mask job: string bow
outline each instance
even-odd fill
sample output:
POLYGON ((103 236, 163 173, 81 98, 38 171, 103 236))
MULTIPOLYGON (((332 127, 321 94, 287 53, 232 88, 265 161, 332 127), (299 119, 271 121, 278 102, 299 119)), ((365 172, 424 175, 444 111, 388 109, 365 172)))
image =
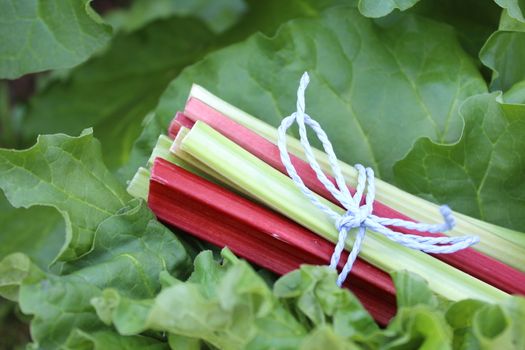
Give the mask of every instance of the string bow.
POLYGON ((360 251, 367 229, 383 235, 393 241, 410 248, 428 253, 439 254, 452 253, 466 248, 478 242, 479 238, 475 236, 447 237, 428 237, 410 234, 403 234, 392 230, 387 227, 401 227, 422 232, 436 233, 449 231, 454 227, 455 221, 450 208, 446 205, 439 207, 444 220, 443 224, 429 224, 412 222, 400 219, 379 217, 373 214, 373 204, 375 196, 375 184, 374 173, 371 168, 366 168, 359 164, 355 165, 358 175, 356 190, 354 196, 349 191, 331 143, 321 126, 305 112, 305 91, 309 83, 309 75, 305 72, 301 78, 297 94, 297 110, 289 116, 283 119, 278 130, 278 144, 281 160, 293 181, 306 197, 318 208, 335 221, 335 225, 339 233, 337 242, 330 263, 331 268, 336 269, 345 246, 348 232, 354 228, 358 228, 350 254, 336 282, 340 287, 349 273, 360 251), (306 186, 293 165, 287 150, 286 137, 286 131, 297 122, 302 147, 307 160, 319 180, 332 195, 347 210, 342 216, 320 201, 318 196, 306 186), (306 125, 312 129, 321 143, 327 156, 335 181, 335 185, 324 173, 315 157, 307 135, 306 125), (360 204, 365 194, 364 204, 360 204))

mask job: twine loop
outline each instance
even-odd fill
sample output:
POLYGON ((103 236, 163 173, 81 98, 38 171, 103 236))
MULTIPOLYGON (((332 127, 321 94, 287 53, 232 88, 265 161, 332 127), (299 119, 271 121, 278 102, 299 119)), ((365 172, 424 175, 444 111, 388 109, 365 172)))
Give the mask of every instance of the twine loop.
POLYGON ((305 91, 309 81, 309 75, 305 72, 301 78, 297 93, 297 111, 283 119, 278 130, 278 144, 281 160, 291 178, 304 195, 318 208, 333 220, 339 233, 338 240, 330 261, 330 267, 336 270, 346 245, 348 233, 353 229, 358 228, 348 258, 337 279, 337 283, 340 287, 349 273, 361 249, 367 229, 382 235, 395 242, 409 248, 435 254, 441 254, 452 253, 466 248, 478 242, 479 238, 475 236, 448 237, 438 236, 423 236, 411 234, 404 234, 394 231, 387 227, 402 227, 421 232, 436 233, 449 231, 454 227, 455 221, 450 208, 445 205, 440 207, 440 211, 443 217, 443 224, 432 224, 420 223, 393 218, 382 218, 373 214, 373 205, 375 197, 375 179, 373 169, 358 164, 354 165, 358 173, 357 184, 355 194, 351 194, 347 186, 331 143, 321 126, 305 112, 305 91), (287 148, 286 132, 296 122, 298 126, 301 144, 307 160, 318 179, 346 211, 342 216, 331 208, 305 185, 292 163, 287 148), (315 157, 307 135, 306 124, 312 129, 323 146, 327 156, 335 180, 335 184, 326 176, 315 157), (364 204, 361 203, 364 195, 364 204))

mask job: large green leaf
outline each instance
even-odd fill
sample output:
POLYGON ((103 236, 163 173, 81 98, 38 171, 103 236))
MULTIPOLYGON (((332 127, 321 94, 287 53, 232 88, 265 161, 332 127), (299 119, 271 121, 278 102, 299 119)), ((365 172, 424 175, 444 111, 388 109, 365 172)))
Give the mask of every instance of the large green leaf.
POLYGON ((84 61, 95 52, 105 46, 111 37, 111 28, 103 23, 99 17, 91 8, 88 0, 58 0, 54 1, 38 0, 0 0, 0 65, 0 78, 16 78, 28 73, 52 69, 72 67, 84 61))
POLYGON ((31 99, 25 116, 23 132, 26 138, 32 138, 39 134, 62 132, 75 135, 87 127, 94 127, 95 135, 102 141, 104 157, 110 167, 120 166, 126 161, 128 151, 141 129, 141 121, 150 109, 154 107, 159 96, 169 82, 185 66, 196 60, 209 45, 213 35, 198 22, 179 18, 173 18, 169 20, 155 22, 134 33, 122 34, 116 37, 107 51, 75 69, 63 80, 54 81, 31 99))
POLYGON ((147 127, 137 145, 140 163, 151 152, 151 145, 159 133, 164 131, 175 112, 183 108, 192 82, 200 84, 227 101, 275 126, 294 109, 298 80, 306 69, 311 75, 311 86, 307 92, 307 111, 325 128, 341 159, 351 163, 359 162, 373 167, 383 179, 391 179, 393 164, 404 156, 418 137, 426 136, 439 141, 455 140, 461 132, 461 119, 457 111, 461 101, 472 94, 485 91, 485 84, 469 57, 463 52, 450 28, 416 16, 402 15, 396 20, 385 23, 365 19, 355 10, 345 7, 329 9, 320 19, 295 20, 284 25, 273 39, 257 34, 245 42, 216 52, 185 71, 172 82, 160 100, 155 117, 147 127))
POLYGON ((396 183, 415 194, 429 198, 437 202, 448 203, 457 210, 469 215, 503 226, 525 232, 525 184, 522 177, 525 172, 525 137, 525 106, 499 103, 500 94, 494 93, 475 96, 467 100, 461 108, 461 112, 465 119, 464 133, 456 144, 437 144, 428 139, 418 141, 408 155, 395 166, 396 183))
MULTIPOLYGON (((76 258, 87 252, 91 247, 95 231, 100 222, 122 207, 129 197, 123 188, 104 166, 99 143, 92 135, 91 131, 87 130, 78 137, 70 137, 65 135, 41 136, 33 147, 22 151, 0 149, 0 186, 13 206, 28 208, 35 205, 40 205, 54 207, 61 213, 65 221, 66 235, 60 258, 64 260, 76 258)), ((9 235, 11 232, 3 232, 2 235, 9 235)), ((22 248, 12 246, 15 251, 22 248)))

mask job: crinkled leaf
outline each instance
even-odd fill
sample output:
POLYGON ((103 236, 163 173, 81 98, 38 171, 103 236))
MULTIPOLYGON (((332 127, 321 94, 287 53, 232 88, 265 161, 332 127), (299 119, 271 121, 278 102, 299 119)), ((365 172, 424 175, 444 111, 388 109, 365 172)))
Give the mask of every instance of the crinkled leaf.
POLYGON ((402 187, 415 194, 429 198, 440 203, 447 203, 457 210, 471 216, 521 231, 525 231, 525 185, 523 181, 525 170, 525 116, 525 106, 507 104, 498 102, 499 97, 498 93, 477 95, 469 99, 462 105, 461 112, 465 119, 465 125, 462 137, 455 144, 437 144, 425 138, 417 142, 406 158, 399 162, 395 167, 396 181, 402 187))
POLYGON ((361 16, 353 8, 341 7, 327 10, 320 19, 296 20, 283 25, 276 37, 270 39, 261 35, 255 35, 244 43, 215 52, 199 63, 187 69, 169 85, 157 108, 155 119, 150 122, 138 144, 138 152, 142 152, 141 162, 151 150, 151 135, 156 135, 166 128, 174 112, 183 108, 190 87, 193 82, 200 84, 227 101, 252 114, 274 125, 278 125, 283 117, 294 110, 298 78, 306 70, 314 77, 307 93, 307 111, 323 125, 342 160, 351 163, 359 162, 374 167, 380 177, 391 179, 392 165, 408 151, 415 140, 424 135, 440 141, 453 140, 459 136, 462 122, 457 111, 461 101, 472 94, 485 90, 485 84, 469 57, 463 52, 450 28, 413 15, 403 15, 393 22, 378 24, 361 16))
POLYGON ((445 315, 447 322, 453 330, 454 334, 453 345, 456 350, 462 347, 467 348, 475 343, 472 334, 471 328, 474 315, 487 304, 477 300, 465 299, 467 300, 462 300, 450 306, 445 315))
POLYGON ((12 79, 29 73, 52 69, 72 67, 84 61, 95 52, 105 46, 111 37, 111 28, 102 22, 98 15, 92 10, 89 4, 90 0, 59 0, 55 1, 37 0, 0 0, 0 7, 0 70, 0 78, 7 78, 12 79))
POLYGON ((429 287, 427 281, 418 275, 415 274, 408 271, 396 271, 391 274, 396 290, 396 295, 397 307, 410 307, 418 305, 426 305, 432 308, 436 308, 438 305, 438 300, 436 296, 429 287))
POLYGON ((337 336, 357 341, 363 340, 363 335, 370 335, 379 330, 376 324, 354 295, 336 285, 336 273, 327 267, 321 266, 305 266, 280 278, 274 285, 274 294, 281 299, 289 299, 297 309, 301 313, 315 326, 320 326, 331 323, 337 336))
POLYGON ((85 130, 78 138, 64 135, 40 136, 33 147, 21 151, 0 149, 0 186, 13 206, 28 208, 35 205, 42 205, 56 208, 63 216, 66 226, 66 237, 59 259, 64 260, 76 258, 87 252, 91 247, 95 231, 100 222, 113 214, 122 207, 129 197, 125 190, 109 172, 101 159, 100 143, 94 139, 90 130, 85 130))
POLYGON ((446 319, 454 331, 454 347, 462 349, 494 349, 498 348, 503 349, 522 349, 525 345, 525 340, 523 337, 525 330, 525 299, 518 297, 509 298, 508 302, 500 305, 492 305, 474 300, 463 300, 452 305, 446 312, 446 319))
POLYGON ((379 0, 381 1, 373 0, 359 0, 358 7, 360 11, 364 16, 376 18, 385 16, 392 12, 393 10, 397 9, 401 11, 407 10, 416 4, 420 0, 379 0))
POLYGON ((391 350, 420 349, 439 350, 452 349, 452 333, 441 312, 432 309, 424 305, 417 305, 417 306, 399 309, 395 317, 388 326, 384 333, 385 340, 382 348, 391 350))
MULTIPOLYGON (((213 260, 212 252, 204 251, 196 257, 196 271, 187 282, 178 281, 167 287, 154 300, 131 300, 111 291, 107 291, 100 297, 94 300, 99 315, 111 315, 111 321, 121 334, 137 334, 146 329, 166 331, 182 336, 202 340, 222 349, 253 349, 282 348, 282 344, 288 344, 288 348, 296 347, 305 333, 304 328, 279 304, 266 284, 246 262, 229 259, 221 264, 213 260)), ((222 254, 227 258, 229 253, 227 251, 222 254)))
POLYGON ((31 261, 25 254, 19 253, 14 253, 7 256, 0 261, 0 296, 13 301, 18 301, 20 284, 25 280, 37 281, 44 276, 43 272, 31 262, 31 261))
MULTIPOLYGON (((40 274, 31 278, 25 277, 20 282, 19 302, 23 312, 34 316, 31 325, 32 338, 44 349, 57 348, 66 341, 72 330, 79 329, 87 333, 110 330, 98 316, 91 302, 92 298, 99 297, 105 288, 112 288, 125 297, 136 298, 151 298, 157 294, 160 288, 159 275, 161 271, 168 271, 176 275, 187 269, 187 256, 182 246, 172 233, 155 220, 143 202, 133 201, 128 207, 103 221, 96 231, 94 250, 74 262, 64 264, 64 275, 40 274)), ((0 266, 6 265, 7 257, 0 266)))
POLYGON ((110 167, 118 167, 125 162, 132 144, 140 132, 142 119, 156 104, 158 98, 168 83, 185 66, 198 59, 209 46, 214 37, 202 24, 195 21, 179 18, 173 18, 168 20, 158 21, 147 26, 136 32, 118 35, 108 50, 73 70, 65 79, 53 81, 31 99, 25 117, 23 130, 25 138, 34 138, 37 134, 62 132, 75 135, 86 127, 94 127, 95 134, 102 144, 104 158, 110 167))
POLYGON ((355 350, 360 349, 358 346, 347 340, 345 340, 336 334, 334 333, 333 329, 327 326, 322 326, 313 330, 309 335, 303 342, 300 350, 315 350, 320 349, 343 350, 355 350))

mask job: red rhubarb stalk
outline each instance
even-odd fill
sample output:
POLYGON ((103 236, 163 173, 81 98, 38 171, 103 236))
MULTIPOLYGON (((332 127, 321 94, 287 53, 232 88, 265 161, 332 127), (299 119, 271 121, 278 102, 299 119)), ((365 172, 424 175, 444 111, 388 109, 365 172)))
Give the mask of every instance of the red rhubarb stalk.
POLYGON ((175 139, 181 127, 185 127, 189 129, 191 129, 195 122, 194 121, 190 119, 181 112, 177 112, 175 116, 175 117, 170 124, 168 131, 168 135, 172 138, 175 139))
MULTIPOLYGON (((286 174, 286 170, 282 164, 277 146, 265 138, 245 127, 237 123, 198 99, 190 98, 186 105, 184 114, 180 114, 177 120, 187 127, 191 127, 195 121, 200 120, 206 123, 231 140, 274 168, 286 174)), ((497 260, 470 248, 451 254, 436 254, 435 257, 463 271, 508 293, 525 295, 525 274, 497 260)), ((339 204, 318 180, 314 172, 307 163, 290 153, 292 162, 306 185, 313 191, 338 205, 339 204)), ((374 205, 374 215, 390 218, 397 218, 414 221, 405 215, 375 200, 374 205)), ((424 233, 403 228, 394 228, 397 232, 426 236, 436 236, 429 233, 424 233)), ((349 187, 350 191, 354 193, 356 189, 349 187)), ((328 175, 329 179, 335 184, 334 179, 328 175)))
MULTIPOLYGON (((162 159, 156 158, 151 173, 148 204, 160 220, 188 232, 197 237, 220 247, 227 246, 236 254, 256 264, 281 275, 296 269, 302 264, 326 265, 329 261, 334 245, 292 221, 261 205, 257 204, 162 159)), ((345 286, 350 288, 379 323, 385 325, 395 313, 395 289, 389 276, 384 272, 362 261, 358 260, 354 266, 349 281, 345 286)))

